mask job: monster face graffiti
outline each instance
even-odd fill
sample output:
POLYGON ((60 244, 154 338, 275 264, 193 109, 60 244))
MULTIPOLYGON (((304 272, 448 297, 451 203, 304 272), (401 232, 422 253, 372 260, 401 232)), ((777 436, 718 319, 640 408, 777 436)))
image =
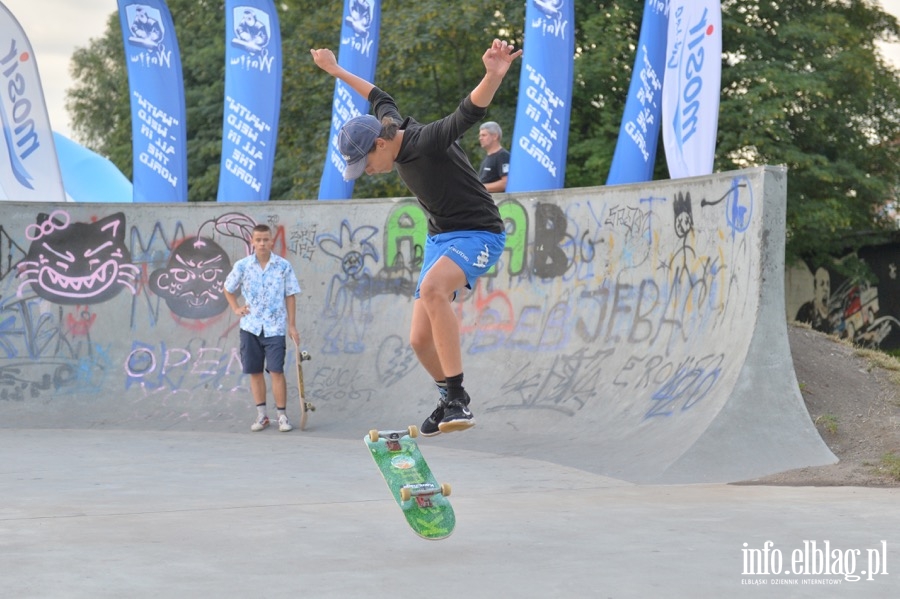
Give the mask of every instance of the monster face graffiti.
POLYGON ((194 237, 185 240, 173 252, 165 268, 154 271, 150 276, 149 283, 151 290, 165 300, 169 308, 176 314, 183 317, 197 319, 206 318, 220 314, 228 307, 227 301, 221 291, 225 278, 231 267, 231 262, 224 250, 212 239, 201 237, 194 237))
POLYGON ((71 223, 66 212, 56 211, 49 215, 39 213, 36 224, 27 227, 26 236, 31 242, 28 253, 18 266, 18 276, 22 281, 17 294, 22 295, 24 288, 29 285, 38 296, 58 304, 71 305, 104 302, 118 295, 124 286, 134 295, 139 269, 131 263, 130 253, 125 245, 125 218, 123 213, 117 213, 91 223, 71 223))

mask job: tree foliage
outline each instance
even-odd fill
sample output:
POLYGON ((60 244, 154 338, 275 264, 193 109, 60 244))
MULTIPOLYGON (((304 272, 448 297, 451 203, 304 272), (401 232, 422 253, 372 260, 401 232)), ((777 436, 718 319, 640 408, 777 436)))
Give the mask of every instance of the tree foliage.
MULTIPOLYGON (((481 55, 495 36, 521 41, 525 7, 513 2, 477 0, 452 9, 439 0, 425 0, 412 4, 398 0, 383 0, 381 37, 376 83, 394 96, 403 112, 424 123, 446 115, 477 83, 483 72, 481 55)), ((271 199, 307 199, 317 197, 329 131, 334 80, 317 69, 308 53, 311 47, 329 47, 338 52, 341 17, 340 4, 298 0, 278 1, 283 53, 282 100, 271 199)), ((221 152, 224 82, 224 4, 208 0, 167 0, 179 40, 187 109, 188 187, 189 201, 208 201, 216 199, 221 152)), ((103 36, 75 52, 72 60, 73 88, 67 91, 75 138, 108 157, 130 178, 132 172, 131 121, 123 43, 117 15, 111 15, 103 36)), ((408 191, 395 173, 388 176, 359 179, 355 186, 355 197, 408 196, 408 191)), ((515 110, 518 66, 508 74, 508 83, 499 93, 489 115, 511 133, 515 110)), ((462 141, 474 161, 480 151, 476 131, 462 141)))
POLYGON ((898 22, 867 0, 783 0, 778 2, 757 0, 726 0, 723 4, 723 44, 722 97, 720 107, 717 166, 723 170, 763 164, 785 164, 788 168, 788 247, 791 257, 805 257, 817 262, 826 260, 830 251, 855 248, 873 238, 853 234, 889 226, 878 212, 899 186, 897 164, 900 135, 900 89, 897 72, 884 62, 876 47, 876 41, 898 38, 898 22))
MULTIPOLYGON (((576 2, 575 9, 576 30, 575 71, 565 185, 569 187, 597 186, 605 183, 612 161, 631 78, 643 12, 643 2, 611 1, 576 2)), ((668 178, 663 159, 658 162, 664 169, 657 168, 659 178, 668 178)))
POLYGON ((92 39, 88 47, 76 49, 69 68, 76 85, 67 91, 66 107, 71 116, 74 136, 87 146, 110 158, 128 178, 132 179, 131 148, 131 118, 127 87, 128 82, 124 59, 124 45, 121 35, 110 35, 109 31, 117 31, 119 20, 115 12, 107 18, 107 34, 97 39, 92 39))
MULTIPOLYGON (((885 226, 877 210, 900 188, 896 166, 900 133, 900 86, 897 74, 881 57, 875 43, 900 36, 897 22, 870 0, 723 0, 723 66, 716 171, 779 163, 788 166, 788 256, 823 257, 838 241, 850 247, 872 237, 852 237, 852 233, 885 226)), ((525 5, 521 0, 473 0, 468 3, 384 0, 376 83, 395 97, 403 113, 425 123, 449 113, 482 75, 481 54, 494 36, 523 45, 525 5)), ((638 0, 575 0, 575 75, 566 173, 566 187, 603 185, 610 167, 631 75, 644 3, 638 0)), ((309 199, 317 196, 329 130, 334 81, 316 68, 307 51, 314 46, 338 49, 342 4, 295 0, 277 1, 282 34, 284 81, 271 199, 309 199)), ((186 87, 190 201, 214 200, 218 184, 224 92, 224 12, 221 0, 167 0, 178 34, 186 87)), ((127 175, 131 173, 131 124, 123 46, 117 16, 111 14, 105 34, 74 54, 71 66, 75 81, 68 100, 76 138, 111 158, 127 175)), ((517 62, 497 96, 487 117, 500 123, 509 138, 513 130, 520 72, 517 62)), ((396 174, 362 178, 355 184, 355 197, 405 196, 409 193, 396 174)), ((475 131, 460 140, 475 164, 482 158, 475 131)), ((660 142, 655 177, 668 178, 660 142)))

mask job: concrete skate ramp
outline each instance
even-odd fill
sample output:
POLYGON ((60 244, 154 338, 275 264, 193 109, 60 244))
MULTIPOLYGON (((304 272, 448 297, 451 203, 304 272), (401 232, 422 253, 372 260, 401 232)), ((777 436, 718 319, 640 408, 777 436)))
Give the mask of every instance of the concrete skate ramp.
MULTIPOLYGON (((497 196, 508 234, 506 251, 494 272, 454 304, 461 326, 466 380, 478 425, 469 432, 421 441, 470 450, 535 458, 640 483, 726 482, 790 469, 837 462, 810 422, 793 371, 784 315, 783 270, 787 173, 784 169, 766 167, 699 178, 634 185, 497 196)), ((240 373, 237 324, 218 289, 234 261, 248 254, 250 229, 257 222, 273 225, 277 252, 292 261, 304 290, 297 307, 303 345, 314 357, 305 367, 308 396, 317 406, 308 431, 288 436, 361 438, 369 428, 397 428, 420 423, 437 402, 433 386, 408 345, 408 327, 426 229, 425 216, 413 199, 370 201, 168 205, 50 204, 0 203, 0 427, 97 428, 248 432, 254 413, 246 378, 240 373)), ((297 391, 292 369, 288 367, 290 411, 296 416, 297 391)))

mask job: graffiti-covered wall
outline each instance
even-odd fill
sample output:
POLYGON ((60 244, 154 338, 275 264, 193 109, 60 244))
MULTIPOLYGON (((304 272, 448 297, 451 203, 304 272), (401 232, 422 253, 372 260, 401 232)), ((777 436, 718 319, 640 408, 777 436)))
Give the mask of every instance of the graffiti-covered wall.
POLYGON ((786 273, 786 306, 788 319, 807 323, 817 330, 846 339, 863 346, 888 350, 900 350, 900 281, 897 276, 900 265, 900 243, 891 243, 883 245, 864 247, 853 255, 840 257, 841 260, 858 259, 868 266, 874 279, 856 278, 843 275, 834 266, 799 264, 791 266, 786 273))
MULTIPOLYGON (((0 426, 15 426, 22 417, 37 425, 246 430, 254 417, 247 379, 241 374, 237 321, 223 297, 221 285, 234 262, 250 253, 250 230, 255 223, 267 223, 274 229, 275 251, 292 262, 303 290, 298 303, 298 328, 313 360, 305 364, 307 394, 318 408, 314 418, 318 432, 367 430, 384 418, 401 425, 421 422, 437 401, 431 381, 416 360, 406 337, 426 232, 425 214, 413 199, 385 201, 290 202, 219 205, 0 204, 0 426)), ((764 216, 764 184, 773 171, 756 169, 704 178, 654 184, 497 196, 509 238, 503 256, 492 272, 453 304, 461 327, 466 380, 480 423, 548 434, 578 424, 602 426, 607 441, 619 448, 648 440, 666 444, 668 456, 652 459, 652 469, 678 458, 715 419, 744 371, 764 293, 765 268, 782 275, 777 254, 766 267, 766 251, 783 252, 783 244, 772 245, 764 216)))

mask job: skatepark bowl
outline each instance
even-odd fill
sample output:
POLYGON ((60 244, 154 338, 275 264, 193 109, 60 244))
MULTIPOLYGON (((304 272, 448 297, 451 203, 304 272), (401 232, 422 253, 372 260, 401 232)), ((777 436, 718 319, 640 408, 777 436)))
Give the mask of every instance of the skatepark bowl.
MULTIPOLYGON (((457 528, 447 540, 427 542, 411 533, 362 441, 368 431, 418 425, 433 409, 438 396, 407 342, 409 320, 426 231, 425 215, 414 199, 176 206, 93 204, 3 203, 0 224, 0 507, 0 586, 7 597, 344 597, 406 590, 441 597, 547 597, 896 596, 900 514, 894 489, 772 487, 728 484, 796 468, 837 462, 810 421, 793 372, 784 313, 785 168, 763 167, 692 179, 496 196, 508 236, 500 262, 452 304, 460 324, 466 380, 478 426, 466 432, 417 440, 437 479, 452 485, 457 528), (306 430, 249 432, 255 412, 237 351, 238 325, 220 291, 233 262, 249 254, 250 231, 257 222, 272 226, 278 254, 292 261, 303 290, 297 302, 298 327, 312 359, 304 363, 306 398, 316 405, 306 430)), ((289 415, 298 413, 294 348, 288 347, 289 415)))

